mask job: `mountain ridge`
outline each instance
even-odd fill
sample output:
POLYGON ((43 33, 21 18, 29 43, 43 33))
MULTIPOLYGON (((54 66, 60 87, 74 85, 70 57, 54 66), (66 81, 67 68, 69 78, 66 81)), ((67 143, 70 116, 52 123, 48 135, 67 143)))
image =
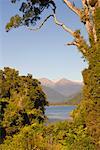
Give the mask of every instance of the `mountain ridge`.
POLYGON ((74 82, 65 78, 62 78, 58 80, 54 81, 47 78, 40 78, 39 81, 40 81, 44 92, 47 96, 47 100, 51 103, 59 103, 66 102, 70 99, 74 97, 74 95, 77 95, 75 94, 80 93, 83 86, 83 83, 82 82, 78 82, 74 81, 74 82))
POLYGON ((79 84, 83 84, 83 82, 79 80, 80 81, 76 80, 69 80, 65 78, 54 79, 52 80, 45 77, 37 79, 40 81, 42 85, 46 85, 45 84, 47 85, 48 83, 51 84, 49 83, 54 84, 56 84, 60 82, 61 83, 66 83, 64 82, 68 83, 72 83, 75 84, 73 83, 77 84, 75 83, 79 84))

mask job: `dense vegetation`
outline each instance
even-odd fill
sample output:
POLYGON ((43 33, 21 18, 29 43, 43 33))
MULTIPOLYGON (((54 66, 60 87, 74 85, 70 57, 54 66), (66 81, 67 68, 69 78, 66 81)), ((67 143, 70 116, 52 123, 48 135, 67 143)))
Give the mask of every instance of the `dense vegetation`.
POLYGON ((45 118, 45 106, 49 103, 46 101, 46 97, 44 93, 41 88, 40 83, 38 80, 32 78, 32 75, 28 74, 27 76, 20 76, 18 72, 14 69, 8 68, 9 67, 5 68, 3 69, 5 70, 0 70, 0 130, 0 140, 1 144, 3 140, 4 139, 8 136, 12 137, 13 135, 18 133, 21 129, 22 128, 27 125, 30 125, 36 122, 43 122, 43 121, 45 118))
POLYGON ((87 128, 84 128, 84 125, 79 122, 66 121, 52 124, 48 125, 46 125, 45 109, 44 107, 48 104, 46 100, 45 94, 43 93, 40 84, 41 83, 37 80, 32 78, 32 75, 28 74, 27 76, 20 76, 18 72, 14 69, 8 68, 8 67, 0 71, 0 110, 1 114, 0 119, 0 141, 1 145, 0 146, 0 150, 33 150, 31 149, 38 150, 70 150, 75 149, 73 150, 88 149, 93 150, 95 149, 95 145, 93 141, 91 136, 89 134, 87 128))
POLYGON ((29 126, 25 126, 24 129, 23 127, 19 133, 19 134, 14 135, 13 138, 10 137, 6 139, 4 144, 2 144, 0 149, 3 150, 42 150, 92 150, 96 149, 95 146, 92 141, 91 136, 89 136, 87 131, 88 130, 84 129, 83 125, 79 126, 71 122, 69 122, 65 121, 65 122, 58 123, 49 125, 50 126, 45 126, 41 124, 35 123, 34 124, 29 126))
POLYGON ((73 122, 69 122, 65 121, 64 122, 47 125, 46 126, 45 118, 44 107, 48 104, 46 100, 45 94, 43 93, 39 82, 35 79, 34 80, 30 74, 26 76, 20 76, 18 72, 14 69, 8 68, 4 68, 4 70, 0 70, 0 110, 1 114, 0 119, 0 140, 1 144, 0 146, 0 150, 33 150, 31 149, 38 150, 70 150, 74 149, 77 150, 82 148, 87 149, 94 149, 95 147, 90 136, 89 136, 87 131, 84 127, 83 125, 78 125, 73 122))
MULTIPOLYGON (((9 69, 0 72, 1 76, 0 84, 1 88, 0 87, 1 113, 1 120, 0 124, 3 134, 0 135, 5 139, 3 143, 0 148, 2 150, 13 150, 11 149, 29 150, 33 149, 38 150, 72 150, 100 150, 100 0, 82 0, 83 8, 81 9, 76 8, 72 3, 67 0, 64 0, 65 4, 80 17, 81 22, 85 25, 88 33, 89 39, 88 44, 84 39, 79 30, 73 31, 68 28, 63 24, 57 21, 55 14, 56 9, 54 1, 50 0, 29 0, 25 2, 27 3, 22 3, 20 11, 22 12, 23 16, 19 18, 19 14, 12 18, 6 27, 7 31, 13 27, 17 27, 21 25, 29 26, 36 23, 36 21, 40 19, 39 17, 46 7, 47 8, 52 5, 53 14, 47 17, 47 18, 44 22, 51 16, 53 17, 56 24, 60 26, 66 31, 70 33, 75 40, 67 45, 76 45, 80 51, 88 62, 88 68, 83 71, 83 77, 84 83, 83 96, 82 101, 78 107, 73 113, 73 122, 64 122, 48 126, 41 124, 41 120, 44 121, 44 107, 47 103, 44 98, 44 94, 40 92, 41 90, 38 86, 32 85, 32 81, 34 81, 30 76, 26 77, 18 77, 15 71, 13 78, 12 72, 6 76, 5 74, 7 73, 9 69), (27 85, 28 81, 30 90, 28 90, 27 85), (41 93, 42 95, 42 104, 41 101, 41 93), (38 93, 37 88, 39 88, 39 92, 38 93), (16 76, 18 80, 16 81, 16 76), (16 85, 17 81, 18 86, 16 85)), ((12 2, 16 2, 18 0, 12 0, 12 2)), ((44 24, 43 23, 40 27, 44 24)))
POLYGON ((94 143, 97 145, 97 149, 100 149, 100 8, 97 7, 95 11, 94 18, 96 28, 97 38, 97 42, 95 43, 93 39, 93 37, 90 37, 91 46, 87 51, 86 55, 85 56, 88 61, 89 65, 89 67, 83 71, 83 75, 84 83, 83 95, 83 99, 78 108, 75 112, 74 118, 76 122, 81 122, 88 130, 88 131, 92 138, 94 143))

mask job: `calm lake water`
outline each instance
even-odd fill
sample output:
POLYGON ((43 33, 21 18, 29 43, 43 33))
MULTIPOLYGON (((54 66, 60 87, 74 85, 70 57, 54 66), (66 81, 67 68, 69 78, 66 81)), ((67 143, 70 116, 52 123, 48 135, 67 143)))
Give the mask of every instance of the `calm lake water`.
POLYGON ((76 106, 48 106, 50 107, 46 107, 46 115, 48 118, 50 122, 59 121, 68 119, 72 118, 70 116, 70 112, 76 108, 76 106))

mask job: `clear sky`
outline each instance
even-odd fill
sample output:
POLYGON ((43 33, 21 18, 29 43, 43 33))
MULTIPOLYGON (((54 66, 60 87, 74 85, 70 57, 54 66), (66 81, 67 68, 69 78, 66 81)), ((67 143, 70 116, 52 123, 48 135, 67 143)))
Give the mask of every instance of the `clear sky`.
MULTIPOLYGON (((30 31, 24 27, 21 27, 17 29, 14 29, 7 33, 5 31, 5 26, 11 16, 16 14, 16 11, 18 14, 18 7, 15 7, 19 4, 14 5, 9 2, 11 0, 0 0, 0 54, 0 68, 6 67, 7 66, 15 68, 19 70, 21 74, 25 74, 30 73, 34 75, 32 76, 36 78, 46 77, 50 79, 65 78, 69 79, 70 80, 82 80, 81 72, 87 65, 87 63, 83 61, 79 52, 76 47, 72 46, 66 46, 66 43, 71 41, 73 40, 71 36, 66 32, 64 31, 59 27, 55 25, 52 19, 51 19, 47 21, 42 29, 36 32, 30 31)), ((57 2, 57 15, 58 19, 65 23, 67 25, 73 30, 80 29, 82 30, 82 34, 84 35, 86 40, 88 40, 88 38, 84 27, 80 22, 78 17, 72 12, 67 8, 65 4, 63 4, 62 0, 56 0, 57 2)), ((76 0, 77 4, 77 6, 81 6, 80 0, 76 0)), ((45 11, 45 15, 49 12, 45 11)))

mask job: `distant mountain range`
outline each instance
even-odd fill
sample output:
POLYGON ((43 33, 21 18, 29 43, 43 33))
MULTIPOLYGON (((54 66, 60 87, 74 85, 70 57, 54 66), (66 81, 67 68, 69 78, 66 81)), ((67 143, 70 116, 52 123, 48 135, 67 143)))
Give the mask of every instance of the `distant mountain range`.
POLYGON ((50 80, 46 78, 42 78, 38 80, 40 81, 43 88, 43 90, 47 96, 47 100, 51 103, 65 103, 71 99, 71 100, 75 98, 73 97, 81 97, 76 95, 80 95, 82 87, 83 87, 83 83, 81 82, 71 81, 64 78, 63 78, 59 80, 50 80))

